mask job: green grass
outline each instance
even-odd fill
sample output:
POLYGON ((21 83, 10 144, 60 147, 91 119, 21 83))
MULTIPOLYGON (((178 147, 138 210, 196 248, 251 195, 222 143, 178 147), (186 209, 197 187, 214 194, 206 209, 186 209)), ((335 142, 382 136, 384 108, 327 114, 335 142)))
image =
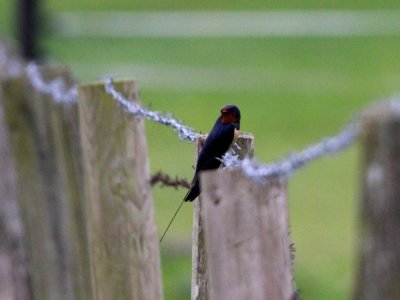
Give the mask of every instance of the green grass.
POLYGON ((344 1, 330 0, 326 1, 310 0, 273 0, 269 1, 261 0, 250 1, 236 0, 232 1, 226 0, 215 1, 211 0, 200 1, 190 0, 153 0, 149 1, 143 0, 132 1, 116 0, 112 1, 106 0, 93 1, 89 0, 84 0, 80 1, 54 1, 48 4, 52 9, 77 10, 75 9, 105 10, 109 9, 116 10, 123 10, 127 9, 134 10, 220 10, 224 9, 235 10, 248 10, 271 9, 379 9, 400 8, 399 2, 395 0, 379 1, 366 0, 362 1, 344 1))
MULTIPOLYGON (((147 85, 141 90, 143 103, 157 110, 169 112, 200 131, 207 132, 217 117, 220 106, 232 102, 238 104, 243 114, 242 129, 255 135, 255 156, 265 163, 299 149, 325 136, 334 134, 369 101, 394 94, 400 90, 400 40, 396 37, 344 38, 204 39, 64 39, 49 35, 45 41, 45 47, 51 59, 70 65, 82 81, 91 81, 106 73, 112 73, 137 77, 140 85, 142 75, 126 65, 165 66, 173 68, 193 68, 193 81, 200 76, 196 73, 199 68, 210 70, 225 70, 226 78, 203 78, 204 82, 218 80, 222 85, 234 82, 240 88, 215 90, 203 88, 193 89, 164 88, 147 85)), ((354 147, 344 153, 317 161, 294 175, 289 182, 289 197, 292 238, 296 245, 295 277, 304 299, 351 299, 357 238, 356 221, 359 183, 358 148, 354 147)), ((399 1, 254 1, 249 4, 243 1, 201 1, 138 1, 128 4, 123 0, 103 1, 54 1, 48 4, 53 11, 60 9, 132 9, 147 10, 170 9, 259 9, 379 8, 400 7, 399 1)), ((188 299, 190 292, 190 262, 191 207, 189 203, 182 209, 162 246, 163 275, 166 299, 188 299)), ((191 178, 193 171, 194 146, 185 142, 180 142, 170 130, 155 124, 146 123, 152 171, 163 170, 171 174, 191 178)), ((154 195, 157 223, 161 233, 186 191, 155 188, 154 195)), ((10 8, 9 2, 1 2, 0 7, 0 26, 6 25, 5 10, 10 8)))

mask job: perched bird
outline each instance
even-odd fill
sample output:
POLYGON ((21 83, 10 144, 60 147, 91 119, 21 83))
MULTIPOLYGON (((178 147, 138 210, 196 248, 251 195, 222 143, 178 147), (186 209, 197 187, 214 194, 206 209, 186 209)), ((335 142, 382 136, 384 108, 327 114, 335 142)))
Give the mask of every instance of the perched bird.
POLYGON ((184 201, 193 201, 200 193, 199 172, 206 170, 217 169, 221 164, 221 159, 222 157, 236 140, 239 134, 240 124, 240 119, 241 117, 239 108, 234 105, 226 105, 220 110, 221 114, 211 131, 205 140, 204 145, 198 156, 194 177, 189 190, 184 199, 184 201))

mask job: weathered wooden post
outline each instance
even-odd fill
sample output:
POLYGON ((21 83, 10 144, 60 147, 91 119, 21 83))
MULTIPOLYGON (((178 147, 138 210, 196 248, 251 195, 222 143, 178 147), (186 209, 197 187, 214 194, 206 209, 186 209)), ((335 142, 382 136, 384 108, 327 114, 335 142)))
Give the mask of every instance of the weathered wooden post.
POLYGON ((391 300, 400 299, 400 104, 395 102, 376 105, 364 114, 361 119, 362 185, 360 207, 360 221, 358 255, 358 267, 354 299, 361 300, 391 300))
MULTIPOLYGON (((4 84, 5 102, 7 125, 10 131, 11 146, 15 161, 17 184, 17 196, 21 209, 25 232, 25 245, 31 286, 34 299, 90 299, 90 283, 88 269, 88 256, 86 244, 86 232, 84 220, 83 190, 79 178, 81 174, 77 107, 75 103, 55 103, 51 97, 43 95, 32 87, 25 76, 9 80, 4 84)), ((40 74, 46 80, 61 78, 69 85, 74 84, 69 71, 63 67, 41 69, 40 74)))
MULTIPOLYGON (((204 232, 204 222, 201 213, 203 202, 201 194, 200 197, 193 202, 193 220, 192 243, 192 273, 191 296, 191 300, 203 300, 208 299, 208 288, 207 265, 207 260, 205 239, 204 232)), ((235 147, 235 151, 239 156, 242 159, 247 156, 252 158, 254 149, 254 139, 252 135, 246 133, 239 136, 237 143, 238 147, 235 147)), ((197 146, 197 152, 200 151, 205 140, 205 136, 203 136, 198 139, 197 146)))
POLYGON ((203 191, 203 211, 207 249, 209 289, 209 299, 215 300, 232 299, 261 299, 276 300, 291 299, 292 293, 292 282, 290 244, 288 227, 287 189, 285 180, 281 178, 269 178, 266 184, 258 183, 248 178, 240 171, 216 170, 218 171, 204 172, 201 176, 203 191))
POLYGON ((26 300, 33 299, 29 289, 28 270, 23 242, 24 240, 23 226, 17 196, 17 188, 14 161, 12 156, 8 130, 5 120, 2 92, 0 87, 0 183, 0 235, 1 239, 0 246, 0 299, 7 299, 26 300))
MULTIPOLYGON (((79 86, 79 104, 81 131, 84 159, 85 191, 87 196, 90 255, 94 299, 104 300, 117 299, 157 300, 163 298, 162 293, 160 269, 159 246, 155 223, 151 196, 148 154, 143 119, 127 114, 105 90, 103 83, 98 83, 79 86)), ((133 101, 139 101, 138 90, 133 80, 115 82, 116 88, 127 98, 133 101)))
POLYGON ((20 57, 18 52, 13 45, 0 39, 0 81, 4 81, 12 77, 19 75, 25 63, 20 57))
MULTIPOLYGON (((65 258, 69 270, 73 297, 76 299, 86 299, 91 298, 91 288, 89 256, 86 215, 86 201, 84 193, 82 152, 81 145, 78 107, 77 98, 75 101, 66 103, 55 103, 54 98, 47 104, 50 106, 49 115, 49 120, 51 128, 51 134, 50 138, 54 144, 54 163, 57 173, 59 184, 60 200, 58 206, 60 219, 53 222, 60 223, 60 229, 63 233, 62 240, 65 258)), ((41 73, 44 78, 60 78, 64 80, 68 86, 75 86, 73 77, 68 68, 59 66, 57 67, 48 67, 42 68, 41 73)))

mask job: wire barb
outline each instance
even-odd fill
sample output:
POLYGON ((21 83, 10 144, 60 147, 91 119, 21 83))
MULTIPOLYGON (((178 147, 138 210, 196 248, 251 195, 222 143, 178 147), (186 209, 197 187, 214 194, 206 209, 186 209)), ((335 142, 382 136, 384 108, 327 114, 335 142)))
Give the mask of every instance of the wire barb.
POLYGON ((190 184, 187 180, 183 178, 178 178, 176 175, 175 179, 172 179, 171 176, 161 171, 158 171, 158 172, 151 176, 150 184, 153 186, 160 182, 162 188, 163 187, 173 187, 177 190, 180 186, 181 187, 189 189, 190 188, 190 184))

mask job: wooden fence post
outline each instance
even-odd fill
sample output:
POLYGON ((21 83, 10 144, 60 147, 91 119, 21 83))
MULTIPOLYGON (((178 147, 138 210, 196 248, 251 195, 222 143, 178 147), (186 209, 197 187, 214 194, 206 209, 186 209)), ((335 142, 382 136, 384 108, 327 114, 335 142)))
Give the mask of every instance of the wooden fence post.
POLYGON ((6 125, 3 104, 3 96, 0 85, 0 183, 0 234, 1 238, 0 247, 0 299, 28 300, 32 298, 29 288, 28 271, 23 240, 24 236, 21 215, 17 197, 17 189, 15 169, 10 144, 8 129, 6 125))
POLYGON ((362 166, 362 185, 360 207, 360 223, 358 253, 359 255, 355 294, 354 299, 361 300, 391 300, 400 299, 400 105, 395 103, 376 105, 362 116, 361 138, 362 166))
MULTIPOLYGON (((49 96, 45 96, 33 89, 24 76, 7 81, 4 85, 6 116, 15 163, 17 178, 17 195, 21 210, 26 235, 25 242, 30 281, 34 299, 90 299, 90 284, 88 268, 88 256, 86 242, 86 230, 84 220, 83 192, 79 177, 81 173, 77 107, 77 103, 55 103, 49 96)), ((42 68, 40 72, 46 80, 61 78, 68 84, 72 85, 72 77, 65 67, 42 68)))
MULTIPOLYGON (((59 222, 64 235, 61 247, 65 250, 63 255, 69 256, 66 261, 69 265, 70 278, 72 286, 74 299, 91 299, 91 286, 87 229, 86 201, 84 192, 83 175, 83 167, 79 119, 78 105, 77 100, 72 103, 55 103, 53 99, 50 103, 50 110, 51 138, 54 144, 55 162, 59 179, 59 192, 61 192, 59 205, 61 206, 60 213, 60 220, 54 222, 59 222)), ((68 69, 64 67, 47 67, 41 69, 42 76, 50 78, 62 78, 68 85, 73 86, 73 80, 72 75, 68 69)))
MULTIPOLYGON (((191 295, 191 300, 204 300, 208 299, 208 289, 207 266, 206 244, 205 243, 203 218, 201 214, 202 207, 203 205, 202 196, 201 196, 193 202, 193 219, 192 242, 192 272, 191 295)), ((235 151, 239 156, 242 159, 247 156, 252 157, 254 149, 254 138, 251 134, 241 133, 237 141, 238 147, 236 147, 235 151)), ((203 136, 198 139, 197 146, 197 153, 200 151, 205 140, 205 136, 203 136)))
MULTIPOLYGON (((94 299, 104 300, 115 299, 124 299, 151 300, 162 299, 162 293, 160 269, 159 244, 154 219, 154 212, 150 189, 150 179, 147 146, 143 119, 127 114, 105 90, 103 83, 98 83, 79 86, 79 108, 85 171, 85 189, 88 207, 88 222, 91 268, 94 299)), ((134 81, 128 80, 115 83, 116 88, 127 98, 133 101, 139 101, 138 91, 134 81)))
POLYGON ((268 182, 264 184, 258 183, 248 178, 240 171, 217 170, 217 171, 204 172, 201 176, 203 191, 203 213, 208 258, 209 299, 215 300, 234 299, 240 300, 251 299, 288 300, 292 298, 292 282, 290 244, 288 228, 287 189, 285 180, 280 178, 269 178, 268 182))

